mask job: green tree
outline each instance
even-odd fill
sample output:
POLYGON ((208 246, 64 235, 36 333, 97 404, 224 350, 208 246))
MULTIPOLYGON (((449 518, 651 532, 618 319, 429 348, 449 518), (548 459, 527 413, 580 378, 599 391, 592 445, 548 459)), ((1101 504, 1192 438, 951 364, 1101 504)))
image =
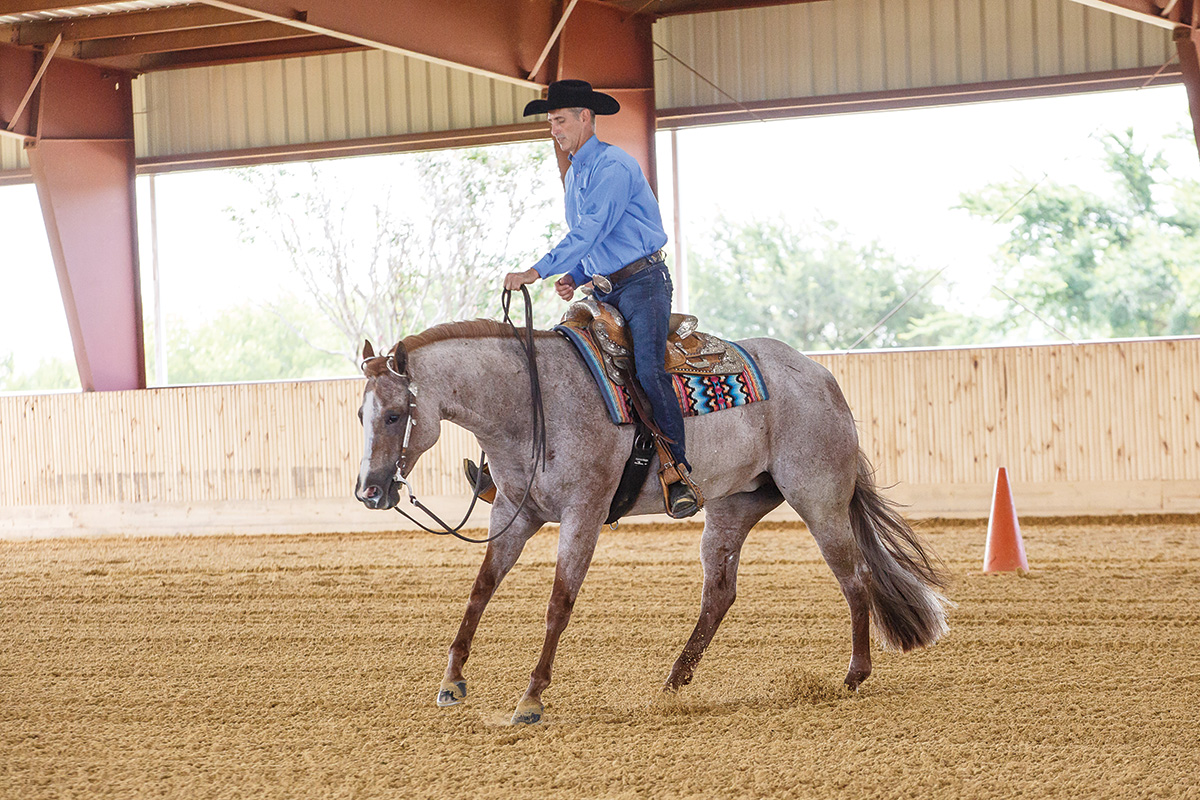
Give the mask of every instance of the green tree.
MULTIPOLYGON (((260 305, 248 304, 228 309, 212 320, 190 328, 177 318, 168 319, 166 356, 169 367, 168 383, 173 385, 186 384, 332 377, 353 374, 352 368, 339 353, 320 350, 311 341, 337 341, 337 335, 310 310, 305 329, 297 329, 289 319, 305 318, 305 305, 293 297, 279 302, 285 314, 260 305)), ((153 375, 154 347, 147 338, 148 374, 153 375)))
POLYGON ((874 327, 932 276, 898 260, 875 243, 860 246, 852 243, 833 221, 800 227, 781 221, 752 221, 739 226, 721 219, 712 234, 712 240, 691 253, 692 307, 706 329, 727 338, 764 336, 781 339, 803 350, 845 349, 869 333, 862 345, 869 347, 933 344, 936 335, 915 330, 914 322, 938 310, 926 293, 919 293, 871 333, 874 327))
POLYGON ((79 390, 81 386, 77 370, 73 360, 55 357, 42 359, 31 371, 20 373, 15 370, 13 354, 9 354, 5 359, 0 359, 0 391, 11 392, 36 392, 74 390, 79 390))
MULTIPOLYGON (((259 199, 252 211, 238 218, 246 238, 267 237, 279 246, 318 313, 341 334, 336 350, 356 366, 364 337, 386 348, 403 336, 443 321, 499 314, 501 279, 506 272, 531 265, 544 252, 558 228, 552 210, 558 179, 549 143, 445 151, 406 157, 415 171, 417 197, 394 197, 384 176, 372 192, 339 183, 330 164, 248 169, 244 175, 259 199)), ((554 292, 544 286, 535 291, 540 307, 548 309, 554 292)))
MULTIPOLYGON (((1009 235, 998 257, 1006 271, 1001 283, 1008 294, 1050 324, 1075 338, 1157 336, 1200 332, 1200 188, 1195 181, 1174 179, 1161 153, 1139 145, 1131 131, 1103 136, 1104 162, 1112 189, 1101 195, 1076 186, 1045 182, 1030 189, 1027 180, 996 184, 963 196, 962 207, 978 216, 1009 227, 1009 235)), ((1001 332, 1030 322, 1015 302, 1011 312, 996 322, 1001 332)))

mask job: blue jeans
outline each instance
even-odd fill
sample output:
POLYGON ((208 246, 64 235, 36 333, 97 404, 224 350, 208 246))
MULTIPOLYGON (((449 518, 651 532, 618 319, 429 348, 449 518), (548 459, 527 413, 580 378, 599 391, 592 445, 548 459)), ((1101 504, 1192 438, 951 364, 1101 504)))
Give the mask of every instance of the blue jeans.
POLYGON ((609 293, 596 293, 597 299, 615 306, 625 318, 633 344, 633 358, 636 377, 649 401, 655 422, 664 435, 673 441, 669 448, 676 461, 691 471, 685 456, 684 423, 671 381, 664 368, 673 285, 665 266, 661 264, 645 270, 622 282, 609 293))

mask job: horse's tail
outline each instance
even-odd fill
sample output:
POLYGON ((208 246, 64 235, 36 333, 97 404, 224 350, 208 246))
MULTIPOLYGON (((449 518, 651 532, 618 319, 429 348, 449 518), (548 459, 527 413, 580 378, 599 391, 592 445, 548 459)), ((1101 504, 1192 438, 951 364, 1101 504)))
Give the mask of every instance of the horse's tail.
POLYGON ((898 512, 894 503, 881 495, 875 487, 872 466, 860 449, 856 484, 850 506, 851 523, 856 541, 870 571, 869 590, 870 614, 875 633, 883 646, 905 652, 933 644, 947 631, 946 608, 952 604, 940 592, 947 586, 947 578, 909 525, 898 512))

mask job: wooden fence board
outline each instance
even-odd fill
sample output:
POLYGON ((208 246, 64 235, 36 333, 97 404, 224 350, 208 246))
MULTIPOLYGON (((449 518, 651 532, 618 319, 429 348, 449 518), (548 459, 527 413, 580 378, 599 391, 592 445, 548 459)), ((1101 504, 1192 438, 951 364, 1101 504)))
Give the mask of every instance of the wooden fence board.
MULTIPOLYGON (((1200 508, 1194 489, 1200 485, 1200 337, 1041 346, 812 354, 840 381, 858 423, 860 441, 884 485, 898 483, 897 493, 914 499, 913 514, 988 512, 978 495, 989 492, 997 467, 1006 466, 1014 487, 1025 487, 1032 511, 1065 513, 1077 502, 1075 513, 1152 513, 1200 508)), ((132 392, 0 397, 0 508, 135 507, 140 504, 193 508, 342 501, 351 496, 363 444, 356 414, 362 385, 358 380, 326 381, 169 388, 132 392)), ((424 495, 453 498, 467 491, 460 460, 479 455, 472 435, 445 422, 441 442, 419 462, 413 478, 424 495)))

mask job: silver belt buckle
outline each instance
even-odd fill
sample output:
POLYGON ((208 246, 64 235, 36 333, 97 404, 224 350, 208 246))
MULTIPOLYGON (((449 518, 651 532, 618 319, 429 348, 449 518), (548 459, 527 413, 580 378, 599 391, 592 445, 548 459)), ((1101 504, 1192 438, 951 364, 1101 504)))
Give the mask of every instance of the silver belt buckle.
POLYGON ((592 277, 592 282, 594 287, 603 293, 607 294, 613 290, 613 286, 610 280, 606 276, 597 274, 592 277))

